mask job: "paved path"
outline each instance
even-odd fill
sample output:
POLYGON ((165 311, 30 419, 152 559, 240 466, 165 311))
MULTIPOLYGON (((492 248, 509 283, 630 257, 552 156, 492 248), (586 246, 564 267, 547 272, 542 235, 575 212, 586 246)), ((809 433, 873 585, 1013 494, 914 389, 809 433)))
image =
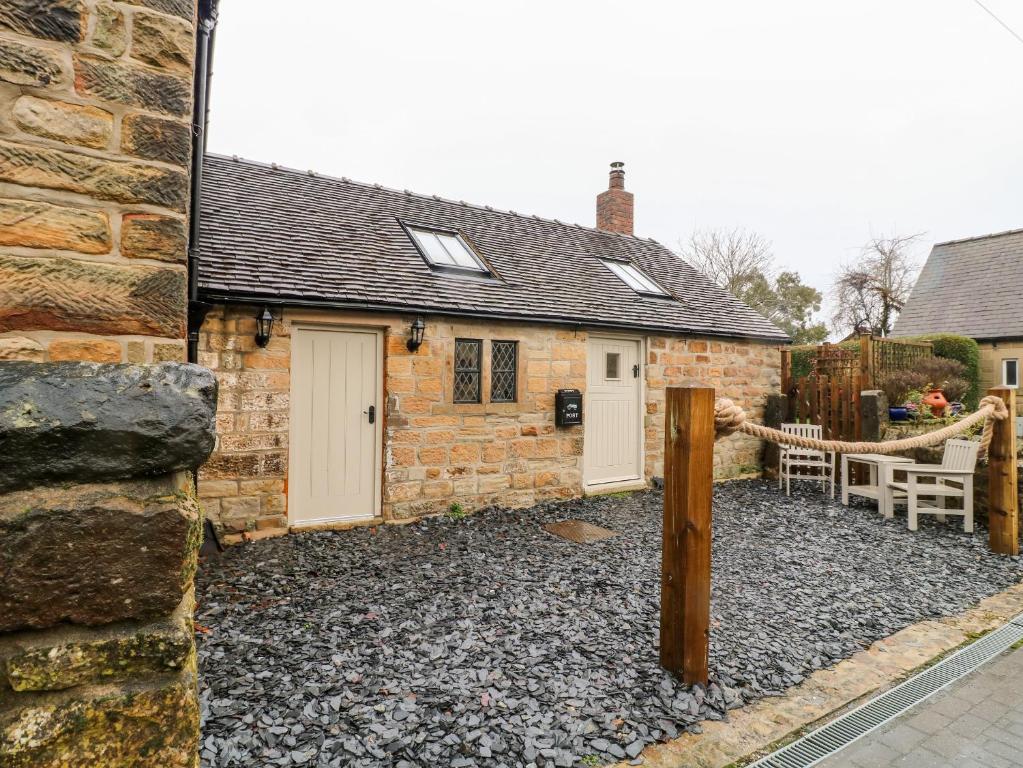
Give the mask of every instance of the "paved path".
POLYGON ((950 766, 957 768, 1006 768, 1023 765, 1023 649, 1008 651, 879 729, 855 742, 828 760, 818 764, 823 768, 887 768, 936 768, 950 766))

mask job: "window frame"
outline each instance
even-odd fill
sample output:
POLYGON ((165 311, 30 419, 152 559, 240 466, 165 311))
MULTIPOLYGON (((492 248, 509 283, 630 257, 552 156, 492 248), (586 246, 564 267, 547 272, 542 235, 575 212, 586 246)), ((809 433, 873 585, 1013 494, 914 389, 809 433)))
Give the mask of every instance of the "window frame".
POLYGON ((490 403, 518 403, 518 386, 519 344, 518 340, 492 339, 490 343, 490 403), (494 385, 495 379, 495 372, 505 373, 510 372, 512 376, 512 389, 510 399, 499 399, 495 397, 494 385), (495 357, 494 352, 495 345, 511 345, 513 352, 512 363, 510 369, 502 369, 498 371, 494 366, 495 357))
POLYGON ((459 405, 469 405, 482 403, 483 339, 477 338, 456 337, 453 354, 452 403, 459 405), (476 376, 476 384, 475 399, 471 400, 458 399, 456 391, 458 373, 475 372, 476 376), (458 348, 460 344, 473 344, 477 347, 476 369, 458 368, 458 348))
POLYGON ((1019 358, 1002 358, 1002 386, 1012 389, 1020 389, 1020 363, 1019 358), (1009 384, 1007 375, 1010 362, 1013 363, 1015 383, 1009 384))
MULTIPOLYGON (((496 273, 489 263, 484 259, 467 237, 457 230, 443 228, 410 222, 400 221, 401 225, 422 259, 431 270, 442 273, 446 272, 454 274, 470 276, 497 277, 496 273), (424 243, 420 240, 419 233, 429 234, 437 237, 442 248, 448 253, 448 248, 440 238, 441 236, 454 238, 476 264, 474 268, 456 263, 448 264, 435 261, 430 255, 424 243)), ((454 262, 454 255, 449 254, 454 262)))
POLYGON ((600 262, 617 278, 629 288, 639 295, 663 298, 674 298, 667 290, 635 263, 627 260, 601 257, 600 262), (638 283, 643 287, 638 288, 630 283, 630 279, 638 283), (643 284, 648 283, 652 290, 643 284), (621 268, 622 274, 617 270, 621 268), (628 275, 628 279, 623 274, 628 275))
POLYGON ((605 350, 604 355, 604 377, 605 381, 622 381, 622 355, 620 351, 609 351, 605 350), (615 363, 615 375, 611 376, 609 372, 609 362, 614 355, 615 363))

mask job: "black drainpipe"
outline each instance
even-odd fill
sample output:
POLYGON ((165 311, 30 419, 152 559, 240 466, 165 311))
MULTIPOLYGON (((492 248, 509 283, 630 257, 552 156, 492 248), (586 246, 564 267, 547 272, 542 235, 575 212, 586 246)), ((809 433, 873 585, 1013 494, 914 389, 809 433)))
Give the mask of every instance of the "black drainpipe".
POLYGON ((189 213, 188 260, 188 319, 187 356, 188 362, 197 362, 199 334, 203 322, 212 305, 200 301, 198 295, 199 242, 200 230, 200 213, 203 167, 209 110, 208 102, 212 74, 211 65, 218 9, 218 0, 200 0, 198 7, 199 14, 197 30, 192 131, 191 183, 189 213))

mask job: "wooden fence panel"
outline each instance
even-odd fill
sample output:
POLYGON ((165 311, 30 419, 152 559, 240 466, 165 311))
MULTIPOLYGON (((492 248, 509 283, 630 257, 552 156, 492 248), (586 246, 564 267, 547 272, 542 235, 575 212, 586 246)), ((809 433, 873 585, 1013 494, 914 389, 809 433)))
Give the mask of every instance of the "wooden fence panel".
POLYGON ((860 416, 860 395, 861 377, 857 374, 844 375, 812 375, 795 379, 791 388, 785 420, 791 422, 811 423, 820 425, 825 439, 834 440, 859 440, 861 435, 860 416))

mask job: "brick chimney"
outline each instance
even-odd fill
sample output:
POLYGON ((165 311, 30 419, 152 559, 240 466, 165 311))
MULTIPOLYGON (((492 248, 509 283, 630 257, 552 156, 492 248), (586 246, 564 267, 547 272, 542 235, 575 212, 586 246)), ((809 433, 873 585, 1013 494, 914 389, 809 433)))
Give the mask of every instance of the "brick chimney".
POLYGON ((633 211, 634 207, 633 194, 624 189, 624 179, 625 175, 623 162, 612 162, 610 173, 608 190, 601 193, 597 196, 596 207, 596 225, 598 229, 633 235, 633 211))

